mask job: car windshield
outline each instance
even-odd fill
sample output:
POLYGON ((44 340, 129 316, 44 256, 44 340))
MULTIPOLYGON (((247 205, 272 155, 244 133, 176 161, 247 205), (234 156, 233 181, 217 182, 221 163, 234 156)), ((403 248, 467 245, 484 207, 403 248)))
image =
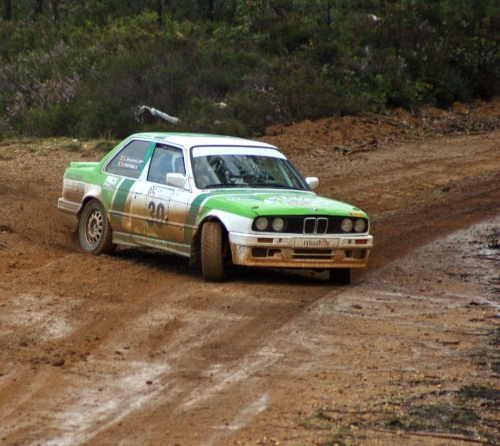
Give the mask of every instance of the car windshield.
POLYGON ((279 151, 271 149, 263 149, 241 150, 244 153, 236 153, 240 151, 234 148, 232 154, 228 149, 211 150, 209 155, 205 153, 209 150, 193 150, 194 179, 197 187, 201 189, 222 188, 243 188, 247 187, 258 188, 275 188, 308 190, 307 184, 290 161, 285 158, 279 151))

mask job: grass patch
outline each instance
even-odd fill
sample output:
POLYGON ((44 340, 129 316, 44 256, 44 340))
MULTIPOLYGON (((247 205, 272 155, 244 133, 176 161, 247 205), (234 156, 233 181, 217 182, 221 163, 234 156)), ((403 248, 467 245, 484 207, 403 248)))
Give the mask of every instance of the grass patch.
POLYGON ((14 159, 14 152, 19 141, 15 140, 9 140, 4 140, 0 142, 0 161, 8 161, 14 159))
MULTIPOLYGON (((444 403, 420 405, 410 407, 400 416, 391 421, 395 428, 409 432, 441 432, 470 437, 481 438, 494 444, 500 444, 500 427, 498 418, 500 405, 500 389, 483 385, 472 384, 461 387, 455 394, 452 403, 444 403)), ((386 424, 386 428, 391 428, 391 424, 386 424)))
POLYGON ((72 142, 67 142, 60 145, 60 149, 71 152, 77 152, 81 151, 82 147, 82 144, 78 141, 70 141, 72 142))
POLYGON ((105 155, 111 151, 112 149, 116 147, 119 141, 104 140, 99 140, 93 145, 88 143, 86 149, 81 152, 81 156, 87 158, 96 159, 100 160, 105 155))
POLYGON ((500 390, 485 386, 474 384, 473 385, 465 386, 460 389, 457 394, 458 399, 462 402, 480 401, 483 405, 484 403, 493 405, 500 406, 500 390))
POLYGON ((398 404, 399 408, 395 410, 384 409, 360 411, 354 414, 346 410, 337 410, 326 407, 319 408, 307 418, 299 420, 298 424, 303 428, 325 436, 321 444, 328 445, 350 445, 361 444, 370 430, 392 432, 399 435, 403 432, 409 434, 421 434, 432 437, 447 436, 451 438, 475 439, 479 438, 489 444, 500 444, 500 389, 486 385, 471 384, 463 386, 455 392, 435 393, 428 393, 398 404))
POLYGON ((499 330, 498 328, 494 330, 491 336, 491 338, 489 342, 489 345, 497 348, 500 347, 500 328, 499 330))
POLYGON ((480 438, 493 444, 500 444, 500 426, 498 420, 500 401, 500 389, 474 384, 461 387, 455 394, 451 402, 434 402, 426 404, 410 404, 402 411, 390 415, 384 421, 384 417, 381 413, 376 421, 369 426, 375 428, 381 425, 385 429, 395 431, 433 433, 447 434, 461 436, 465 438, 480 438))
POLYGON ((469 436, 473 434, 473 430, 467 430, 466 427, 474 427, 481 418, 474 410, 459 406, 455 406, 450 404, 428 404, 424 405, 414 406, 401 416, 391 419, 389 423, 386 423, 386 427, 390 429, 409 431, 432 432, 442 432, 457 433, 469 436))
POLYGON ((367 437, 363 434, 361 434, 354 436, 349 426, 343 426, 335 432, 334 432, 328 442, 322 443, 326 446, 352 446, 366 443, 362 441, 367 437), (356 441, 361 439, 361 442, 356 441))
POLYGON ((107 141, 100 141, 96 144, 92 150, 95 152, 102 153, 107 153, 113 149, 117 144, 115 141, 111 141, 105 140, 107 141))
POLYGON ((8 161, 13 159, 13 156, 9 154, 1 153, 0 151, 0 161, 8 161))
POLYGON ((36 139, 23 139, 18 141, 18 144, 22 146, 31 145, 40 142, 40 140, 36 139))

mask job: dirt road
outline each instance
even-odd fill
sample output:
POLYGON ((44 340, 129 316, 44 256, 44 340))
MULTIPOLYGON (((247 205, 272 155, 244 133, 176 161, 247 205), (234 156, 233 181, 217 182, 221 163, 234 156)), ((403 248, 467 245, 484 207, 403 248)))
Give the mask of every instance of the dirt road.
POLYGON ((371 216, 375 246, 367 270, 356 272, 352 287, 330 286, 325 274, 296 271, 236 269, 227 284, 208 284, 183 259, 157 251, 121 248, 112 256, 94 257, 83 253, 75 236, 61 224, 56 208, 64 171, 70 160, 101 158, 97 143, 63 140, 0 142, 0 445, 201 445, 466 444, 472 441, 488 444, 500 443, 500 361, 499 348, 500 240, 500 131, 492 129, 500 117, 500 105, 479 105, 472 120, 467 109, 440 116, 431 110, 417 121, 401 112, 380 122, 371 116, 276 127, 264 139, 281 147, 305 175, 320 176, 319 194, 356 204, 371 216))

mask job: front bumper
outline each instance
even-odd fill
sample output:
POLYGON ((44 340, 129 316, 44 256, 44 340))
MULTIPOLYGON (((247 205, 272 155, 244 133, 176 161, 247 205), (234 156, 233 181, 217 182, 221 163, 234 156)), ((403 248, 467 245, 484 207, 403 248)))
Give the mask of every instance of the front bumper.
POLYGON ((356 236, 352 235, 301 235, 274 234, 270 236, 238 233, 230 233, 229 238, 233 263, 238 265, 295 268, 310 268, 317 269, 340 268, 360 268, 366 266, 370 251, 373 246, 373 237, 369 235, 356 236))

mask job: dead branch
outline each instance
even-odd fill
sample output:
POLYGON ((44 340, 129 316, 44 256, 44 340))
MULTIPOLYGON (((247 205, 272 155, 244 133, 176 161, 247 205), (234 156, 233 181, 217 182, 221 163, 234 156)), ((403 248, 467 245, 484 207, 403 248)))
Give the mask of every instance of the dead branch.
POLYGON ((179 118, 171 116, 164 112, 158 110, 152 107, 144 106, 139 106, 136 113, 136 118, 141 119, 145 111, 147 111, 153 116, 157 117, 173 124, 177 124, 181 122, 179 118))

